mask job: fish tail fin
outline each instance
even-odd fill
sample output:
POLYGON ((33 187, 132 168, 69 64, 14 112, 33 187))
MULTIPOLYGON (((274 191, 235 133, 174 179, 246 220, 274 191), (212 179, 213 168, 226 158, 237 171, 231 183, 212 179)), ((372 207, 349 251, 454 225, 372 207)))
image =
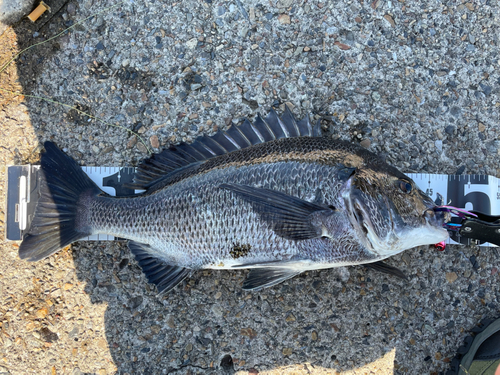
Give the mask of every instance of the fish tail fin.
POLYGON ((77 240, 92 234, 92 229, 87 219, 89 203, 94 197, 102 192, 73 159, 64 153, 53 142, 45 142, 44 146, 46 151, 41 158, 41 174, 40 195, 29 231, 23 236, 23 240, 19 248, 19 258, 31 261, 40 260, 51 255, 60 249, 77 240))

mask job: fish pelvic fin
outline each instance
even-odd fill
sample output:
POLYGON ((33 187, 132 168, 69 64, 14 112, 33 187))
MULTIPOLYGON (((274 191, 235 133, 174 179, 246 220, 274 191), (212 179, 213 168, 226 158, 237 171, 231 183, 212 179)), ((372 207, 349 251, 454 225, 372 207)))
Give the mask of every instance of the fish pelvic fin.
POLYGON ((104 194, 84 172, 74 160, 63 152, 53 142, 45 142, 44 146, 46 151, 41 158, 41 176, 40 195, 30 227, 19 248, 19 258, 31 261, 37 261, 47 257, 73 242, 92 234, 91 227, 86 222, 86 213, 89 200, 101 193, 104 194))
POLYGON ((367 268, 369 268, 375 270, 379 272, 384 273, 398 277, 404 280, 408 280, 407 276, 405 275, 403 271, 382 261, 377 261, 377 262, 362 264, 367 268))
POLYGON ((178 284, 191 274, 191 270, 183 267, 168 264, 154 255, 154 250, 150 245, 132 241, 128 241, 128 247, 134 255, 149 283, 156 285, 159 293, 166 293, 173 289, 178 284))
POLYGON ((301 273, 301 270, 296 270, 288 268, 273 267, 271 268, 259 268, 251 269, 248 275, 243 284, 242 289, 247 290, 258 291, 264 288, 270 287, 276 285, 301 273))

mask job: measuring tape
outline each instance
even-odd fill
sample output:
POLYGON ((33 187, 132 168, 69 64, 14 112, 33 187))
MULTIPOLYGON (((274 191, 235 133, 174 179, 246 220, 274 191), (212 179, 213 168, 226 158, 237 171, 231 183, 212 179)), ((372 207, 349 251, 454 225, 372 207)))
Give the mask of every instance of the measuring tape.
MULTIPOLYGON (((487 215, 500 215, 500 179, 491 176, 481 175, 454 175, 412 173, 406 175, 416 182, 418 187, 435 201, 441 200, 440 206, 448 204, 471 211, 472 210, 481 212, 487 215)), ((40 181, 39 166, 23 165, 21 166, 9 166, 7 172, 6 239, 11 240, 21 240, 24 232, 28 230, 34 214, 40 181)), ((113 196, 124 196, 139 192, 125 187, 124 184, 132 182, 135 171, 134 167, 82 167, 83 171, 106 193, 113 196)), ((456 233, 452 233, 447 243, 452 244, 479 244, 476 240, 461 237, 456 233)), ((94 235, 86 238, 88 240, 116 240, 115 236, 103 235, 94 235)), ((481 246, 495 246, 488 243, 480 243, 481 246)))

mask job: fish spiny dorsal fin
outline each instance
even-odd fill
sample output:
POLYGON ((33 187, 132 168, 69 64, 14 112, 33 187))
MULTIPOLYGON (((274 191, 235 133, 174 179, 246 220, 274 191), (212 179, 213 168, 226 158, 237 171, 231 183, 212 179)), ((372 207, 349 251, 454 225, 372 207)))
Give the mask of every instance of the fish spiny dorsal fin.
MULTIPOLYGON (((321 121, 319 118, 318 120, 314 126, 313 131, 312 137, 318 137, 322 136, 321 125, 321 121)), ((309 119, 308 120, 309 122, 309 119)))
POLYGON ((281 118, 284 123, 289 125, 288 126, 290 134, 294 137, 299 136, 310 136, 310 134, 305 132, 301 132, 295 119, 288 106, 285 106, 285 110, 281 118))
POLYGON ((282 138, 289 138, 301 136, 321 136, 321 131, 319 122, 313 128, 308 115, 298 122, 289 109, 286 105, 281 119, 273 108, 264 120, 259 113, 253 123, 246 118, 240 126, 231 126, 227 131, 220 131, 211 136, 203 136, 198 138, 191 144, 183 143, 169 148, 144 160, 138 168, 133 183, 128 186, 137 189, 147 189, 166 176, 179 170, 185 170, 191 165, 197 165, 211 158, 258 144, 282 138))

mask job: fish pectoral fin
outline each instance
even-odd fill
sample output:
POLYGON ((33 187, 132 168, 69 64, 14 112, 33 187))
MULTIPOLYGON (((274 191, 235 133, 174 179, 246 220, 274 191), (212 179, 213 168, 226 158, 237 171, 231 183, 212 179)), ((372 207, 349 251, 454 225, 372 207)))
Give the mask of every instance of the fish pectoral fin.
POLYGON ((335 213, 334 208, 312 203, 290 195, 274 190, 263 188, 258 188, 244 185, 234 184, 222 184, 218 187, 232 191, 235 195, 251 203, 254 209, 260 216, 265 221, 271 224, 272 228, 276 234, 284 238, 294 240, 303 240, 321 237, 322 233, 322 226, 313 223, 312 213, 321 213, 327 216, 335 213))
POLYGON ((132 241, 128 241, 128 247, 134 255, 142 270, 150 283, 155 284, 159 293, 167 293, 172 289, 191 273, 191 270, 186 268, 169 264, 158 258, 153 255, 154 250, 150 245, 132 241))
POLYGON ((301 273, 303 271, 286 268, 276 268, 259 268, 251 269, 248 275, 243 284, 242 289, 247 290, 258 291, 264 288, 273 286, 293 277, 301 273))
POLYGON ((407 277, 401 270, 382 261, 378 261, 378 262, 362 264, 367 268, 370 268, 380 272, 385 273, 407 280, 407 277))

